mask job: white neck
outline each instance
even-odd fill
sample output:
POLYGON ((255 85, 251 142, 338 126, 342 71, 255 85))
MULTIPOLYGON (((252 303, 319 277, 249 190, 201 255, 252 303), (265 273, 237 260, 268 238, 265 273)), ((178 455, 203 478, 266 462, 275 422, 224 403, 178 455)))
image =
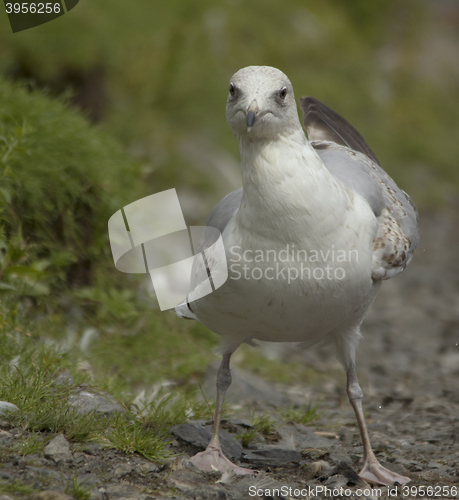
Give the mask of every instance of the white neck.
POLYGON ((335 214, 344 214, 346 206, 349 201, 349 196, 326 168, 315 151, 308 142, 301 128, 286 136, 280 136, 274 141, 251 141, 247 135, 240 138, 240 144, 243 187, 243 197, 236 218, 238 226, 252 233, 256 233, 272 240, 276 235, 284 241, 287 239, 293 242, 302 238, 313 228, 316 235, 318 227, 322 228, 325 235, 342 222, 335 214))

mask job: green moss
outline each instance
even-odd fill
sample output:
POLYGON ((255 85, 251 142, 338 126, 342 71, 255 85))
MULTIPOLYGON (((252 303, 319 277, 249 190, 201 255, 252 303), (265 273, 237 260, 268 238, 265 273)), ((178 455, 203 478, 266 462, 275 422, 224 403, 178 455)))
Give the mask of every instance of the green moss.
POLYGON ((111 431, 106 433, 104 440, 105 443, 118 449, 129 455, 137 453, 153 461, 161 461, 171 455, 167 448, 168 443, 164 440, 164 436, 145 426, 136 420, 126 420, 126 417, 122 415, 115 415, 110 422, 112 426, 111 431))
POLYGON ((319 410, 321 403, 319 400, 314 403, 310 402, 301 407, 292 406, 289 408, 280 408, 279 412, 286 421, 292 421, 304 425, 309 425, 322 416, 321 412, 319 410))
MULTIPOLYGON (((25 274, 25 269, 7 269, 19 265, 31 268, 49 285, 71 286, 91 282, 95 268, 110 257, 106 227, 108 219, 129 197, 128 191, 135 185, 134 171, 116 142, 98 129, 91 127, 81 115, 71 109, 61 100, 51 99, 40 91, 30 92, 18 85, 0 79, 0 181, 2 186, 0 196, 0 276, 7 277, 6 271, 12 275, 25 274)), ((47 294, 48 290, 43 288, 42 293, 47 294)))
POLYGON ((127 389, 131 391, 150 387, 155 383, 162 380, 176 380, 185 392, 195 391, 198 381, 202 379, 208 364, 215 357, 212 352, 218 345, 217 336, 197 322, 184 322, 171 313, 142 311, 142 327, 140 331, 112 330, 102 334, 99 340, 93 346, 91 362, 101 379, 99 383, 104 383, 108 376, 110 389, 121 393, 127 389))
POLYGON ((36 491, 34 488, 21 482, 20 480, 7 481, 0 479, 0 493, 5 494, 9 494, 18 495, 21 497, 30 495, 36 491))

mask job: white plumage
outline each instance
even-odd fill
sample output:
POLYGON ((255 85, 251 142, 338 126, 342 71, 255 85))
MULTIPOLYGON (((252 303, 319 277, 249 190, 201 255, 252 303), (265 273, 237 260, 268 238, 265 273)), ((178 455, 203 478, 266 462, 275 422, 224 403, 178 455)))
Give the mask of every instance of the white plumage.
MULTIPOLYGON (((279 342, 304 342, 309 345, 331 343, 336 346, 337 354, 347 372, 349 397, 356 414, 364 446, 364 464, 360 474, 366 480, 383 484, 403 483, 410 479, 384 469, 377 461, 371 449, 361 407, 361 392, 355 373, 355 352, 360 336, 360 326, 378 290, 382 280, 396 275, 408 264, 418 241, 416 208, 407 195, 401 191, 379 165, 375 156, 355 129, 333 111, 310 97, 301 100, 309 141, 299 121, 291 82, 281 71, 269 67, 249 67, 239 71, 232 77, 226 111, 228 124, 240 142, 243 188, 225 197, 212 211, 207 224, 221 230, 228 264, 229 277, 225 284, 210 294, 196 300, 191 292, 187 304, 177 308, 177 314, 187 317, 193 316, 222 337, 220 352, 224 355, 217 383, 218 391, 216 419, 213 438, 206 451, 193 458, 194 464, 205 469, 235 470, 238 474, 251 472, 231 464, 221 453, 218 431, 224 394, 231 381, 229 362, 231 355, 241 343, 256 340, 279 342)), ((198 274, 205 270, 194 268, 198 274)))

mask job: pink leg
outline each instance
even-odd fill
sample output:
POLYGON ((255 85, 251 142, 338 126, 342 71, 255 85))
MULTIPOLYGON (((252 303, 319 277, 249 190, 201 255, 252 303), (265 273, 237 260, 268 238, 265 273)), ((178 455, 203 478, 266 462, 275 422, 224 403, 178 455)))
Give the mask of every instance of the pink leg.
POLYGON ((229 365, 232 352, 224 355, 221 365, 218 371, 217 380, 217 396, 213 432, 211 439, 205 451, 199 453, 191 458, 191 462, 201 470, 209 471, 218 470, 222 472, 226 472, 233 471, 236 475, 251 474, 257 473, 252 470, 240 467, 232 463, 222 452, 219 436, 223 404, 225 394, 232 381, 229 365))
POLYGON ((363 395, 357 379, 355 368, 355 363, 351 362, 347 371, 347 390, 350 402, 354 410, 357 420, 364 450, 363 457, 363 466, 359 474, 367 482, 391 486, 395 483, 403 484, 409 482, 410 478, 398 474, 390 471, 382 466, 378 461, 375 456, 372 449, 362 409, 362 401, 363 395))

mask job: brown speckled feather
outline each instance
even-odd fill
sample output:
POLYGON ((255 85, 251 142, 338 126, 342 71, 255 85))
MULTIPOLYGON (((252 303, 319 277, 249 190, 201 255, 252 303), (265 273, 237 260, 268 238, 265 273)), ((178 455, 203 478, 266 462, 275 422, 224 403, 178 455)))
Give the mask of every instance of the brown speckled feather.
POLYGON ((367 200, 377 219, 378 225, 374 243, 373 266, 372 278, 376 280, 392 278, 401 272, 411 261, 414 250, 419 242, 418 221, 418 213, 412 200, 404 191, 400 189, 385 171, 381 167, 375 155, 358 132, 345 119, 312 97, 304 97, 299 100, 304 116, 304 126, 311 142, 329 171, 347 187, 367 200))

